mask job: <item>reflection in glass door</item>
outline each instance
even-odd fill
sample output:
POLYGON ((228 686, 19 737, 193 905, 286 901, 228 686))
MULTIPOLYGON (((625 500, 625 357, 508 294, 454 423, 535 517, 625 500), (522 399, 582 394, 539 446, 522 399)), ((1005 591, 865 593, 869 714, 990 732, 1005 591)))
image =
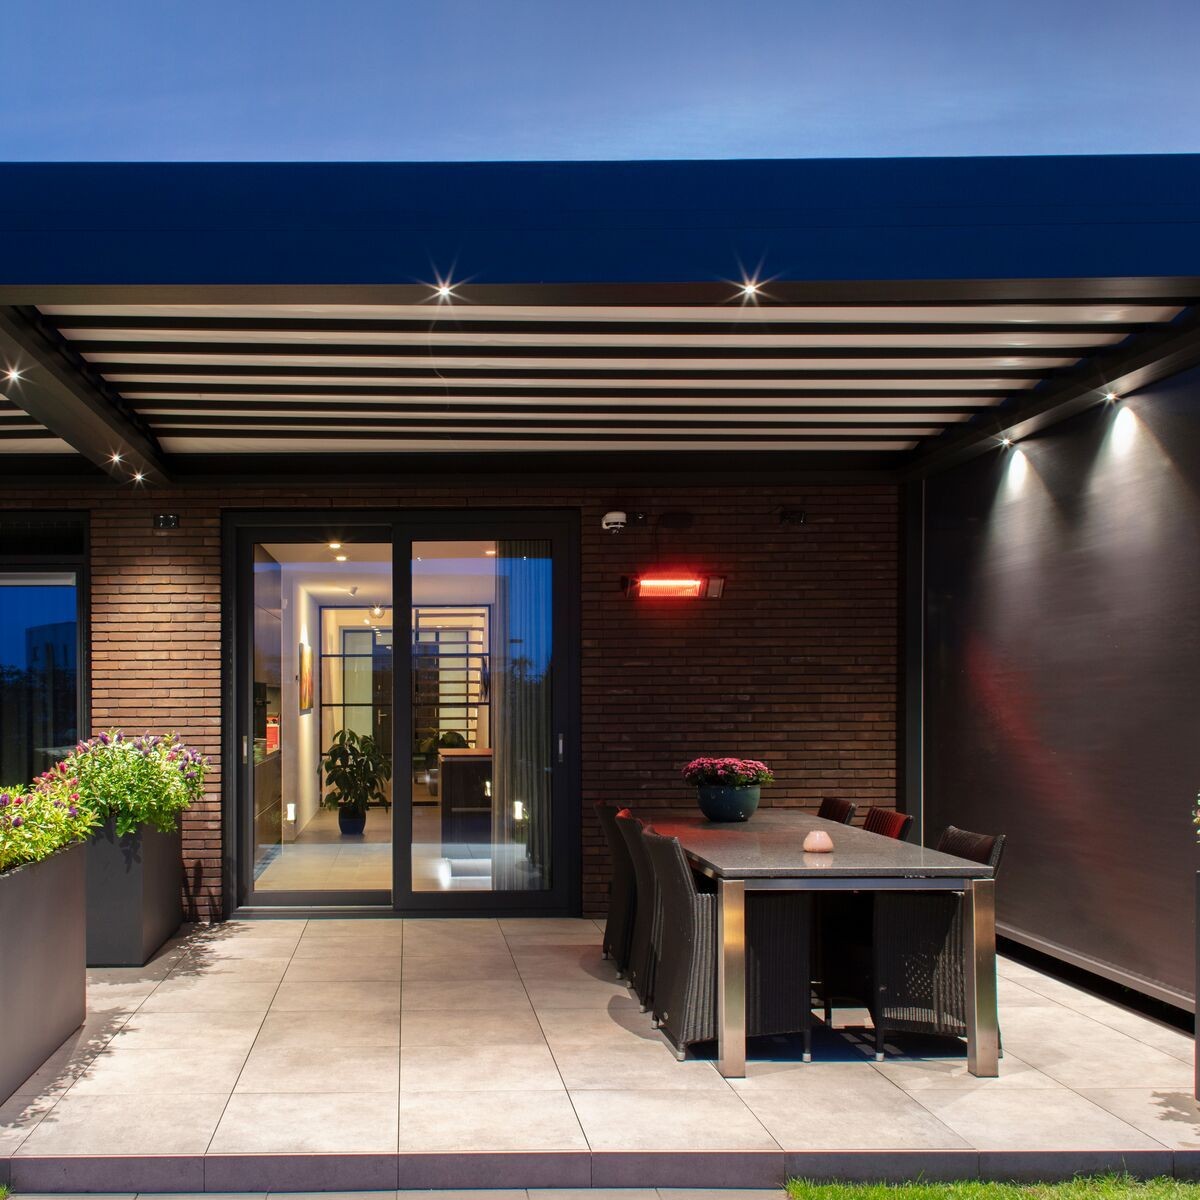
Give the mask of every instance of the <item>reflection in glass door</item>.
POLYGON ((391 541, 357 541, 345 534, 336 541, 264 541, 253 543, 253 604, 249 802, 253 851, 249 892, 262 902, 391 902, 392 874, 393 640, 391 541), (339 785, 331 755, 338 745, 363 788, 339 785))
POLYGON ((552 701, 554 688, 553 559, 550 540, 513 538, 490 540, 428 540, 412 542, 411 774, 412 802, 411 880, 414 893, 545 892, 554 886, 553 770, 556 751, 552 701))

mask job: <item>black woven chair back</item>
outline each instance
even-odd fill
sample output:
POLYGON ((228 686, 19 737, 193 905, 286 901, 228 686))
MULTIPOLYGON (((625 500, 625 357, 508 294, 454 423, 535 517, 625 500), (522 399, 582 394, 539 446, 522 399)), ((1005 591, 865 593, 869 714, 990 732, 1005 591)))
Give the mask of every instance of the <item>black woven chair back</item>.
POLYGON ((988 835, 971 832, 951 825, 947 827, 939 839, 936 849, 942 852, 990 866, 995 871, 998 867, 1003 853, 1005 842, 1005 835, 988 835))
POLYGON ((821 803, 817 813, 820 818, 837 822, 843 824, 850 824, 856 812, 856 804, 848 800, 837 798, 824 798, 821 803))
POLYGON ((653 978, 655 961, 658 906, 654 875, 643 839, 644 823, 627 810, 623 810, 615 816, 615 824, 628 850, 634 873, 637 897, 631 941, 627 978, 645 1011, 653 999, 653 978))
POLYGON ((871 806, 867 812, 863 825, 864 830, 897 840, 904 840, 913 824, 913 815, 871 806))
POLYGON ((617 808, 599 802, 595 808, 609 850, 611 866, 607 917, 603 941, 603 950, 614 963, 621 974, 627 972, 636 907, 636 882, 633 865, 628 848, 616 825, 617 808))

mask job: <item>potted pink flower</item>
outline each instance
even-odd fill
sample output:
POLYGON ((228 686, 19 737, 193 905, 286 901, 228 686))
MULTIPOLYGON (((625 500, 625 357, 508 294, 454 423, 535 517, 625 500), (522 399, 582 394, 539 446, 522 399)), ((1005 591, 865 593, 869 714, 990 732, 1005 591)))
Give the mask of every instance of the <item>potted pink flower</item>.
POLYGON ((773 783, 774 778, 770 769, 762 761, 727 757, 701 757, 691 761, 683 768, 683 777, 685 781, 696 786, 698 803, 702 812, 711 822, 739 822, 748 820, 758 807, 761 785, 773 783))

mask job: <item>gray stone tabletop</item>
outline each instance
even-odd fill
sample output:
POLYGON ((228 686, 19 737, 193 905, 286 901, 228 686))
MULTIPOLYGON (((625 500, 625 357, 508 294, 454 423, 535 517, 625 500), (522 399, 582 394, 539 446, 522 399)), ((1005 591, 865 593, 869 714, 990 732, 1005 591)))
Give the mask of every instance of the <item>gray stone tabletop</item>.
POLYGON ((904 878, 989 878, 994 873, 989 866, 823 819, 801 810, 761 809, 745 823, 715 823, 685 809, 635 809, 636 815, 664 836, 675 836, 694 863, 723 878, 783 878, 814 879, 820 877, 904 878), (806 853, 801 847, 806 835, 817 828, 829 833, 835 849, 828 853, 806 853))

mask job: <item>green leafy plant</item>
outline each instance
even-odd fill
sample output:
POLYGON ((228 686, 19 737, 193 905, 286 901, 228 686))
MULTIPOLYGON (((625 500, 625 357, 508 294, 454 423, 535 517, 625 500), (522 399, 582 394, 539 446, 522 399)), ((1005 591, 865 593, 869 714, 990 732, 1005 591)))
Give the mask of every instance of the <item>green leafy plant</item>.
POLYGON ((386 803, 387 798, 382 786, 392 775, 390 758, 373 736, 342 728, 335 734, 331 744, 324 754, 322 764, 328 789, 322 800, 325 807, 338 809, 355 816, 364 816, 371 802, 386 803))
POLYGON ((437 765, 438 749, 461 749, 468 748, 469 743, 463 734, 453 729, 436 734, 430 734, 418 742, 418 750, 427 767, 433 767, 437 765))
POLYGON ((68 774, 55 771, 41 778, 33 789, 18 787, 0 789, 0 872, 45 859, 67 846, 86 839, 98 822, 94 811, 82 804, 75 788, 77 781, 68 774))
POLYGON ((179 814, 202 795, 207 763, 203 756, 185 746, 174 733, 164 736, 147 734, 129 739, 117 730, 80 743, 55 770, 75 777, 81 801, 98 814, 101 821, 113 818, 118 836, 132 834, 144 825, 169 833, 177 827, 179 814))

